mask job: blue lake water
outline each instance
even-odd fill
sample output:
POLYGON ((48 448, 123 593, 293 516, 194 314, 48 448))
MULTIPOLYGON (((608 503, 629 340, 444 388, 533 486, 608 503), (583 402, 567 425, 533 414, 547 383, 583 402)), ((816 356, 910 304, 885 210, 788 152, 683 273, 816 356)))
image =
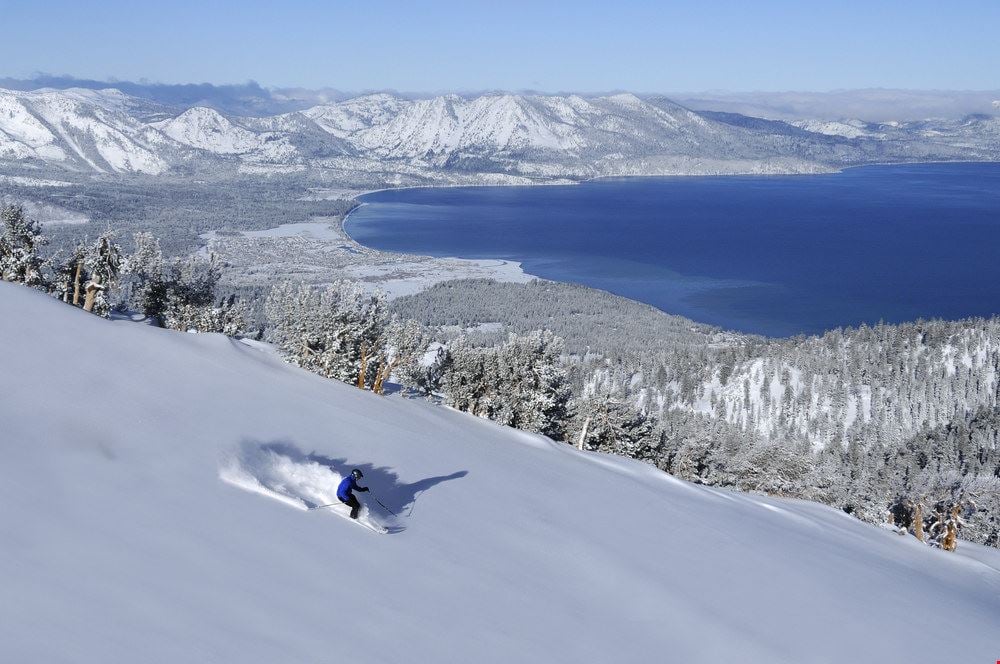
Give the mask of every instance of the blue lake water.
POLYGON ((361 244, 382 250, 470 258, 502 258, 520 261, 527 272, 545 278, 593 286, 648 303, 665 311, 731 329, 775 336, 820 332, 840 326, 935 317, 951 319, 1000 313, 1000 164, 965 163, 862 167, 835 174, 802 176, 690 177, 605 179, 567 186, 434 188, 385 191, 363 196, 364 205, 349 216, 345 229, 361 244))

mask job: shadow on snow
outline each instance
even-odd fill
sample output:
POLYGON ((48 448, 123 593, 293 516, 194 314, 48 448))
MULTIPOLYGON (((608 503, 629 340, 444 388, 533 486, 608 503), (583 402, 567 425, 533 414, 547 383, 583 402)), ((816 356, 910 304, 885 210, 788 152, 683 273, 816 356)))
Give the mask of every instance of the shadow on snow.
POLYGON ((387 517, 395 517, 396 523, 385 524, 390 533, 403 531, 405 527, 399 522, 412 516, 418 499, 424 492, 441 483, 465 477, 469 472, 464 470, 426 478, 410 483, 401 482, 398 475, 389 467, 343 458, 334 458, 312 452, 305 452, 287 440, 262 441, 246 438, 240 445, 232 467, 223 471, 223 478, 232 481, 234 475, 242 476, 244 481, 235 480, 233 484, 241 484, 251 479, 267 492, 312 508, 337 502, 336 491, 339 482, 355 468, 361 469, 364 477, 360 484, 370 488, 370 493, 359 495, 371 512, 384 511, 387 517))

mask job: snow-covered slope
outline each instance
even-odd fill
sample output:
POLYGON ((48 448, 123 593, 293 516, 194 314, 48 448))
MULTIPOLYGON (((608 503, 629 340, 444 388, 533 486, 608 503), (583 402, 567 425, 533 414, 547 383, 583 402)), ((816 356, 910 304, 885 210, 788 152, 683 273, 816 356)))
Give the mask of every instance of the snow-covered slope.
POLYGON ((882 137, 877 130, 878 126, 863 122, 859 120, 827 121, 813 120, 791 121, 792 125, 810 132, 833 136, 839 136, 847 138, 876 137, 882 137))
MULTIPOLYGON (((697 138, 706 138, 711 124, 719 135, 730 131, 674 104, 668 110, 646 102, 629 93, 587 100, 577 95, 561 96, 490 94, 468 99, 454 95, 411 101, 398 100, 382 94, 312 108, 303 112, 331 134, 342 137, 384 159, 428 159, 441 166, 467 156, 498 159, 515 157, 526 160, 580 160, 585 165, 602 158, 642 155, 687 154, 697 138)), ((703 156, 714 156, 715 145, 706 141, 702 146, 703 156)))
POLYGON ((160 133, 146 126, 131 114, 136 105, 126 95, 114 90, 44 90, 33 92, 20 92, 0 89, 0 159, 32 159, 99 172, 131 172, 157 174, 168 168, 170 145, 160 133))
POLYGON ((305 373, 254 347, 216 335, 188 335, 94 317, 24 288, 0 282, 0 366, 6 379, 0 401, 0 557, 0 660, 60 662, 246 662, 341 661, 396 662, 881 662, 992 661, 997 657, 996 620, 1000 612, 1000 554, 964 543, 955 555, 937 551, 816 504, 735 494, 686 484, 639 463, 585 452, 422 402, 375 395, 305 373), (360 467, 380 500, 399 515, 387 536, 376 534, 308 505, 332 501, 337 479, 351 467, 360 467))
POLYGON ((328 135, 306 116, 294 113, 264 118, 241 118, 239 124, 212 109, 195 106, 176 117, 150 124, 175 141, 213 155, 224 156, 236 155, 254 163, 287 164, 298 164, 310 158, 336 156, 350 154, 352 150, 344 142, 328 135))
POLYGON ((262 139, 252 132, 234 124, 215 110, 203 107, 194 107, 176 117, 151 124, 174 140, 193 147, 221 154, 239 154, 249 152, 261 147, 262 139))

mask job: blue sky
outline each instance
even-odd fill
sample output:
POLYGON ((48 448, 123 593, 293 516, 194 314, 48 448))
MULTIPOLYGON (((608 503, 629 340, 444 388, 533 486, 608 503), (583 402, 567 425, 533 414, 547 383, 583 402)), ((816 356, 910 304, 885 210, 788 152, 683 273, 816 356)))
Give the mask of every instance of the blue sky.
POLYGON ((797 0, 646 2, 628 0, 557 2, 511 0, 490 2, 345 0, 266 2, 169 1, 163 2, 0 0, 3 36, 0 40, 0 76, 24 77, 39 72, 88 78, 180 82, 240 83, 253 79, 267 86, 331 87, 351 91, 388 88, 407 91, 503 89, 588 92, 624 89, 640 92, 723 90, 823 90, 866 87, 965 89, 1000 89, 1000 0, 868 0, 797 0))

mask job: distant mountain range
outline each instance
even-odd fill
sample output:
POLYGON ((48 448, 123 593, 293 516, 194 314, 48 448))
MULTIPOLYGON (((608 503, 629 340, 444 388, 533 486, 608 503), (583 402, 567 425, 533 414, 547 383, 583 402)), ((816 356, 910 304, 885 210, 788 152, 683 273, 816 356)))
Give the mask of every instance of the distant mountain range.
POLYGON ((88 173, 179 174, 302 171, 319 169, 422 174, 430 177, 463 174, 499 174, 534 180, 619 175, 814 172, 873 162, 936 160, 994 160, 1000 158, 1000 117, 984 114, 953 120, 887 123, 764 120, 734 113, 693 111, 662 97, 640 98, 629 93, 590 98, 574 95, 486 94, 470 98, 454 95, 412 100, 388 94, 367 95, 269 116, 230 116, 202 105, 179 111, 178 107, 112 90, 77 89, 20 91, 0 89, 0 162, 27 168, 45 167, 88 173))
POLYGON ((996 113, 1000 108, 1000 90, 918 90, 872 88, 840 90, 827 92, 723 92, 679 93, 672 96, 678 102, 695 109, 736 113, 778 120, 824 120, 829 121, 855 118, 873 122, 909 121, 936 118, 956 120, 969 115, 984 113, 996 113))

